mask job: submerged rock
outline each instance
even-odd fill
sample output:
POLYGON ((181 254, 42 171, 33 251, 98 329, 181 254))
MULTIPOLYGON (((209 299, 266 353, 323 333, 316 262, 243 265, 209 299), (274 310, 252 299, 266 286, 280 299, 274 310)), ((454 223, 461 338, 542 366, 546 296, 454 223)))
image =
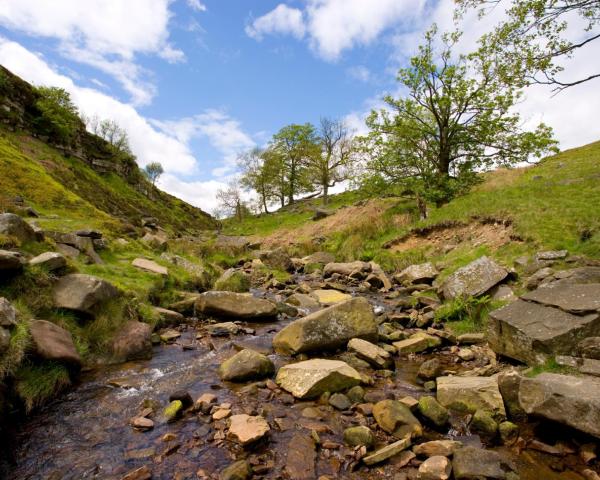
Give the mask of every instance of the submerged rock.
POLYGON ((242 320, 251 320, 272 319, 277 316, 278 311, 276 305, 270 301, 239 293, 223 291, 211 291, 199 295, 196 300, 195 306, 197 311, 207 315, 213 315, 219 317, 227 317, 242 320))
POLYGON ((463 296, 479 296, 484 294, 490 290, 508 276, 508 271, 486 256, 483 256, 463 267, 459 269, 447 278, 441 286, 440 291, 445 299, 452 299, 463 296))
POLYGON ((310 436, 306 434, 296 433, 291 439, 288 445, 287 450, 286 462, 284 471, 288 478, 292 480, 313 480, 317 478, 315 470, 316 453, 315 442, 310 436))
POLYGON ((249 349, 244 349, 222 363, 219 368, 219 374, 222 380, 233 381, 244 381, 252 379, 264 378, 273 374, 275 369, 272 361, 264 355, 249 349))
POLYGON ((293 322, 277 333, 273 340, 273 346, 276 350, 294 354, 312 351, 330 350, 344 346, 349 340, 356 338, 377 341, 377 326, 372 308, 366 298, 358 297, 313 313, 293 322))
POLYGON ((326 392, 332 393, 348 389, 361 383, 361 375, 351 367, 342 361, 321 359, 313 359, 288 365, 280 368, 277 374, 276 382, 279 386, 293 395, 294 397, 302 399, 315 398, 326 392))

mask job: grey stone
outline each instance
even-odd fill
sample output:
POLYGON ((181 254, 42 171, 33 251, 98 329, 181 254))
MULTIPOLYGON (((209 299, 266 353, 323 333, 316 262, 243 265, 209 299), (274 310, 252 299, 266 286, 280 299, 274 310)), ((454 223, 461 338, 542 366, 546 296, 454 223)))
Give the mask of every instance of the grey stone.
POLYGON ((222 291, 212 291, 201 294, 197 297, 195 305, 198 312, 208 315, 214 315, 218 317, 232 317, 241 320, 246 320, 273 319, 277 314, 277 308, 275 304, 267 300, 239 293, 222 291))
POLYGON ((600 283, 557 285, 550 284, 544 287, 539 288, 522 296, 522 299, 550 306, 557 307, 566 312, 577 314, 582 314, 600 311, 600 283))
POLYGON ((241 293, 249 291, 251 284, 249 275, 242 271, 232 268, 225 271, 216 281, 214 286, 215 290, 241 293))
POLYGON ((393 435, 397 438, 403 438, 407 436, 412 437, 418 437, 422 435, 423 430, 422 426, 418 420, 412 413, 408 407, 401 402, 394 400, 384 400, 377 403, 373 406, 373 415, 378 424, 384 431, 393 435))
POLYGON ((293 263, 289 255, 282 249, 278 248, 273 250, 263 251, 258 252, 258 258, 268 267, 279 270, 286 271, 292 271, 294 268, 293 263))
POLYGON ((219 374, 222 380, 233 381, 244 381, 252 379, 264 378, 273 374, 275 369, 273 362, 269 358, 264 355, 249 349, 244 349, 222 363, 219 368, 219 374))
POLYGON ((150 325, 142 322, 132 320, 125 323, 121 329, 116 334, 110 342, 110 349, 114 361, 118 362, 122 362, 139 359, 149 359, 152 355, 152 340, 151 342, 152 329, 150 325))
POLYGON ((462 296, 476 296, 483 295, 506 278, 508 275, 508 271, 486 256, 483 256, 464 267, 459 269, 447 278, 442 285, 440 290, 445 299, 453 299, 462 296))
POLYGON ((554 261, 564 259, 568 256, 568 250, 559 250, 557 251, 542 251, 535 254, 535 259, 539 261, 554 261))
POLYGON ((395 280, 401 283, 412 284, 429 283, 435 279, 439 273, 435 266, 429 262, 422 264, 412 265, 406 268, 394 276, 395 280))
POLYGON ((22 270, 25 263, 23 256, 18 252, 9 251, 0 249, 0 272, 18 272, 22 270))
POLYGON ((481 449, 473 447, 465 447, 455 451, 452 464, 454 476, 456 480, 470 480, 479 479, 502 480, 506 479, 506 473, 502 466, 502 460, 499 454, 493 451, 481 449))
POLYGON ((17 324, 17 311, 7 299, 3 297, 0 297, 0 326, 5 327, 11 327, 17 324))
POLYGON ((222 322, 224 323, 211 324, 206 327, 208 333, 212 336, 222 336, 235 335, 240 332, 240 327, 236 324, 232 322, 222 322))
POLYGON ((588 337, 579 342, 577 346, 577 350, 582 357, 600 360, 600 337, 588 337))
POLYGON ((65 267, 67 263, 65 256, 60 253, 56 252, 45 252, 30 260, 29 264, 33 266, 40 266, 50 271, 58 270, 65 267))
POLYGON ((119 292, 113 285, 106 281, 90 275, 80 274, 70 274, 60 278, 53 288, 53 296, 55 307, 62 308, 93 314, 96 307, 119 296, 119 292))
POLYGON ((81 364, 81 359, 74 345, 71 333, 64 329, 50 322, 43 320, 36 320, 30 323, 30 331, 36 355, 46 360, 52 360, 69 364, 79 367, 81 364))
POLYGON ((36 240, 35 232, 29 224, 19 216, 11 213, 0 214, 0 234, 16 238, 19 242, 24 243, 34 241, 36 240))
POLYGON ((352 405, 348 397, 341 393, 334 393, 329 397, 328 403, 335 408, 339 410, 348 410, 352 405))
POLYGON ((343 263, 334 263, 334 262, 326 264, 323 271, 323 276, 327 277, 331 276, 336 273, 342 276, 348 276, 355 271, 367 273, 371 271, 371 266, 368 262, 356 261, 355 262, 343 263))
POLYGON ((496 417, 505 418, 506 414, 503 400, 499 390, 497 378, 493 377, 455 377, 450 376, 446 377, 438 377, 437 382, 437 399, 440 404, 445 407, 460 411, 465 410, 473 414, 476 410, 481 409, 492 412, 496 417))

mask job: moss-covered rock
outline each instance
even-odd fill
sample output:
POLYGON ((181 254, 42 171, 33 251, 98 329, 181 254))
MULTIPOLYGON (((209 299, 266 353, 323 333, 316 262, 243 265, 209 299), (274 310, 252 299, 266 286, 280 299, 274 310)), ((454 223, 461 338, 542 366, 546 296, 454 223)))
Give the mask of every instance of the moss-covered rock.
POLYGON ((420 414, 437 427, 441 428, 447 424, 449 420, 449 415, 448 410, 444 407, 432 396, 425 396, 420 398, 418 405, 418 410, 420 414))
POLYGON ((181 400, 172 400, 169 404, 163 411, 163 416, 166 422, 173 422, 178 419, 181 415, 183 410, 183 404, 181 400))
POLYGON ((272 375, 275 369, 272 361, 264 355, 249 349, 244 349, 222 363, 219 368, 219 374, 221 379, 231 381, 242 381, 261 378, 272 375))
POLYGON ((372 446, 374 442, 374 436, 372 431, 368 427, 364 426, 357 426, 355 427, 351 427, 346 429, 343 434, 344 443, 350 446, 356 446, 363 445, 368 448, 372 446))
POLYGON ((220 291, 227 291, 240 293, 249 291, 251 285, 250 278, 247 274, 242 271, 233 269, 229 269, 223 273, 215 283, 214 289, 220 291))

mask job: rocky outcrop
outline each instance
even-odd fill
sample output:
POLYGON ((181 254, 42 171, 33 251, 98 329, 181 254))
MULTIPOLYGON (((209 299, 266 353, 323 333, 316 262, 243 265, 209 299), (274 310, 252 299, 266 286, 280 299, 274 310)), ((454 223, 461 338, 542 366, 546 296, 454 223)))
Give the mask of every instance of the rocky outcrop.
POLYGON ((64 329, 50 322, 43 320, 35 320, 30 325, 30 331, 34 349, 36 355, 45 360, 51 360, 66 363, 77 367, 81 367, 81 359, 74 345, 71 333, 64 329))
POLYGON ((443 406, 454 410, 473 413, 480 409, 490 412, 501 418, 506 417, 504 402, 499 390, 497 378, 493 377, 488 377, 446 376, 448 377, 437 377, 437 400, 443 406))
POLYGON ((345 345, 348 341, 354 338, 361 338, 373 341, 377 340, 377 326, 372 308, 366 298, 354 298, 345 302, 320 310, 293 322, 280 331, 273 339, 273 347, 280 351, 294 354, 311 351, 318 351, 338 348, 345 345))
POLYGON ((523 300, 549 306, 554 307, 566 312, 579 315, 589 313, 595 313, 600 311, 600 283, 591 283, 587 284, 560 284, 558 285, 550 284, 521 296, 523 300))
POLYGON ((119 292, 113 285, 106 281, 90 275, 82 274, 70 274, 60 278, 53 288, 53 297, 54 303, 57 308, 63 308, 77 311, 93 315, 96 308, 106 302, 114 299, 119 296, 119 292))
POLYGON ((535 415, 564 424, 594 436, 600 439, 600 379, 589 377, 578 377, 549 373, 543 373, 533 378, 523 377, 520 383, 519 396, 520 404, 527 414, 535 415))
POLYGON ((11 213, 0 214, 0 234, 15 238, 21 243, 31 242, 36 240, 36 236, 35 232, 31 226, 19 216, 11 213))
POLYGON ((151 326, 145 323, 136 321, 129 321, 121 328, 112 340, 110 344, 110 350, 114 361, 118 362, 122 362, 139 359, 147 359, 152 357, 152 344, 151 340, 152 330, 151 326))
POLYGON ((195 305, 196 311, 208 315, 213 315, 218 317, 233 318, 241 320, 253 320, 272 319, 277 316, 278 310, 275 304, 267 300, 256 298, 252 296, 233 292, 219 291, 212 291, 201 294, 197 297, 195 305))
POLYGON ((463 296, 479 296, 485 294, 495 286, 504 280, 508 275, 508 271, 486 256, 483 256, 456 271, 445 280, 440 289, 440 292, 445 299, 452 299, 463 296))
POLYGON ((321 359, 310 360, 284 366, 279 369, 276 378, 276 383, 282 388, 290 393, 295 397, 301 399, 308 399, 317 397, 326 392, 332 393, 348 389, 361 383, 361 375, 346 363, 341 361, 321 359))
POLYGON ((252 379, 257 379, 272 375, 275 370, 273 362, 266 356, 250 349, 244 349, 239 352, 222 363, 219 368, 219 375, 222 380, 231 381, 244 381, 252 379))

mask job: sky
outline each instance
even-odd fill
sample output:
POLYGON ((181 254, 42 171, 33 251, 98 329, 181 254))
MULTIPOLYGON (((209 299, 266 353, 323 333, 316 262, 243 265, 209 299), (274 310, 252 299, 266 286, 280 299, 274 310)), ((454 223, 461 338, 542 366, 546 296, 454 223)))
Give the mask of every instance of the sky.
MULTIPOLYGON (((215 193, 236 173, 237 155, 255 146, 262 146, 282 127, 291 123, 318 122, 320 117, 344 118, 358 133, 365 131, 364 116, 380 105, 383 94, 399 92, 396 73, 416 51, 424 33, 435 21, 442 31, 453 29, 453 2, 447 0, 173 0, 0 0, 0 63, 29 82, 66 88, 83 115, 113 119, 128 131, 131 145, 141 167, 158 160, 166 171, 157 184, 163 189, 211 213, 216 207, 215 193)), ((569 148, 599 140, 600 80, 553 95, 548 87, 529 87, 524 101, 517 106, 527 126, 543 121, 553 127, 561 148, 569 148)), ((460 26, 464 33, 460 49, 466 52, 475 48, 477 38, 502 17, 498 12, 479 21, 474 13, 466 16, 460 26)), ((585 74, 598 65, 598 45, 583 50, 567 64, 569 75, 585 74)), ((569 24, 575 36, 579 33, 577 18, 569 24)))

